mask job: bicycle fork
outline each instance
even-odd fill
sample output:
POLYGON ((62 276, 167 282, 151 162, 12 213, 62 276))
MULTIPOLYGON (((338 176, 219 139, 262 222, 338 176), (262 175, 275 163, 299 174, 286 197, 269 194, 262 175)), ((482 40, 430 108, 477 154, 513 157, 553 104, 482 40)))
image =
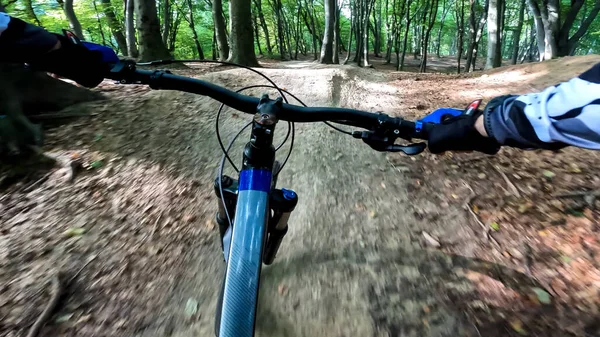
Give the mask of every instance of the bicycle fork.
MULTIPOLYGON (((283 189, 272 189, 269 199, 269 205, 270 211, 267 232, 267 237, 263 253, 263 263, 267 265, 272 264, 280 247, 282 241, 288 230, 288 223, 290 215, 297 205, 298 199, 297 195, 293 190, 283 189)), ((225 261, 228 262, 230 244, 232 231, 227 216, 228 213, 232 223, 235 217, 235 211, 237 202, 238 188, 238 180, 232 178, 228 176, 223 176, 221 180, 221 188, 219 186, 219 176, 214 180, 214 190, 218 200, 218 210, 216 216, 216 221, 218 225, 221 241, 221 245, 224 255, 225 261), (222 188, 223 198, 221 198, 221 190, 222 188)))

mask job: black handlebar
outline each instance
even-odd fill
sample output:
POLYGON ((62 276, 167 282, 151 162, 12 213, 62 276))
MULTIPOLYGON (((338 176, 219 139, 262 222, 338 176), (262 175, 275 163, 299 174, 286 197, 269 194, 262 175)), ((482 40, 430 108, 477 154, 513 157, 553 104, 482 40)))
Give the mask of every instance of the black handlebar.
MULTIPOLYGON (((363 132, 354 134, 355 138, 360 138, 376 150, 383 151, 391 151, 397 147, 381 148, 381 141, 393 143, 396 138, 402 138, 408 140, 413 138, 427 139, 432 124, 408 121, 398 117, 391 117, 382 113, 374 113, 358 110, 343 108, 319 107, 305 107, 282 103, 277 114, 277 119, 293 122, 314 122, 331 121, 371 130, 371 134, 363 132)), ((114 66, 107 78, 117 80, 123 83, 136 83, 147 84, 153 89, 176 90, 198 94, 210 97, 232 108, 248 114, 256 114, 260 99, 258 98, 244 95, 205 81, 172 74, 167 71, 136 70, 134 63, 120 63, 114 66)))

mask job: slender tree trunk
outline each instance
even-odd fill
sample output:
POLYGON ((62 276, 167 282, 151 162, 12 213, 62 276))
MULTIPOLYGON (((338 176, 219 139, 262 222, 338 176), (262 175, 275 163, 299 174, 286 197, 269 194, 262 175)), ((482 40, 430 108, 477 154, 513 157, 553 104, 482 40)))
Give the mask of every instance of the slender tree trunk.
POLYGON ((84 38, 84 37, 81 25, 77 17, 73 8, 73 0, 56 0, 62 8, 69 23, 70 29, 80 38, 84 38))
POLYGON ((125 21, 126 26, 125 27, 126 32, 127 48, 127 52, 130 57, 137 58, 139 54, 138 52, 136 36, 135 28, 134 13, 134 0, 126 0, 125 21))
POLYGON ((230 38, 231 48, 228 61, 247 66, 258 66, 258 62, 254 50, 251 16, 251 8, 249 0, 231 0, 229 8, 230 16, 230 38))
POLYGON ((351 52, 353 34, 355 27, 356 16, 353 10, 352 9, 350 12, 351 15, 350 20, 350 25, 348 37, 348 45, 346 58, 344 59, 343 64, 346 65, 349 61, 350 56, 351 52))
MULTIPOLYGON (((226 24, 224 18, 222 0, 212 0, 212 13, 214 25, 215 32, 219 54, 219 60, 223 61, 227 60, 230 54, 229 45, 227 38, 226 24)), ((260 0, 255 0, 255 4, 257 4, 258 12, 259 17, 262 16, 262 11, 260 7, 260 0)), ((267 33, 265 33, 266 37, 267 45, 269 41, 267 33)))
POLYGON ((187 5, 189 10, 189 19, 187 20, 191 31, 192 31, 194 41, 199 59, 203 60, 204 58, 204 53, 200 44, 197 32, 195 28, 194 12, 193 7, 192 0, 186 0, 187 5))
POLYGON ((333 52, 334 30, 335 26, 336 6, 335 0, 324 0, 325 16, 325 29, 319 62, 325 64, 329 64, 333 63, 333 52))
POLYGON ((35 13, 34 8, 33 10, 32 0, 24 0, 25 13, 28 20, 31 21, 35 22, 35 24, 41 27, 43 27, 40 21, 35 13))
MULTIPOLYGON (((388 14, 389 0, 385 0, 384 10, 385 12, 385 20, 386 20, 385 24, 386 32, 386 47, 385 60, 385 64, 389 64, 391 61, 391 57, 393 38, 392 26, 394 26, 395 13, 393 13, 392 24, 388 14)), ((392 6, 395 10, 395 0, 394 0, 392 6)))
POLYGON ((501 66, 501 60, 498 56, 498 48, 500 47, 501 39, 500 40, 501 23, 502 19, 501 14, 502 4, 502 0, 489 0, 488 17, 488 42, 487 55, 485 69, 489 69, 501 66))
POLYGON ((420 72, 425 73, 427 64, 428 50, 430 35, 436 20, 439 3, 439 0, 431 0, 431 9, 430 11, 426 29, 424 34, 424 38, 422 44, 422 57, 420 67, 420 72))
POLYGON ((258 27, 257 19, 256 15, 253 15, 253 24, 255 41, 257 45, 258 50, 260 55, 263 55, 262 48, 261 48, 259 32, 258 27))
POLYGON ((102 24, 100 18, 99 12, 97 6, 96 0, 92 0, 92 2, 95 12, 98 25, 98 30, 101 36, 101 40, 103 45, 107 45, 107 42, 104 33, 102 24))
POLYGON ((443 8, 440 23, 440 27, 438 31, 437 37, 436 50, 436 55, 438 58, 440 57, 441 39, 447 13, 448 13, 451 6, 452 5, 445 0, 444 1, 442 7, 443 8))
POLYGON ((128 56, 127 42, 124 34, 123 33, 123 28, 121 23, 116 17, 112 4, 110 0, 101 0, 103 10, 113 36, 119 48, 125 56, 128 56))
POLYGON ((539 54, 540 56, 539 60, 540 62, 544 60, 545 46, 545 31, 540 9, 538 5, 537 0, 527 0, 527 4, 534 19, 536 35, 536 39, 538 47, 539 54))
MULTIPOLYGON (((170 7, 170 0, 163 0, 163 20, 162 39, 164 44, 168 46, 169 32, 170 34, 171 16, 172 12, 170 7)), ((103 2, 106 1, 110 2, 110 0, 103 0, 103 2)))
POLYGON ((308 0, 305 0, 305 11, 304 11, 306 15, 304 18, 306 23, 306 25, 310 32, 312 37, 312 42, 313 54, 314 60, 316 60, 320 57, 317 51, 317 45, 318 35, 315 26, 314 18, 309 5, 308 0), (310 18, 310 24, 307 20, 307 15, 309 20, 310 18))
POLYGON ((513 45, 511 64, 516 64, 518 59, 519 53, 520 38, 521 36, 524 18, 525 6, 525 0, 521 0, 520 3, 519 14, 517 26, 514 32, 513 45))
POLYGON ((272 55, 272 50, 269 33, 265 18, 262 9, 262 5, 261 0, 254 0, 255 6, 257 10, 258 20, 259 18, 261 28, 262 28, 265 39, 266 47, 268 55, 272 55))
POLYGON ((173 53, 175 49, 176 39, 181 21, 182 13, 179 11, 177 11, 174 22, 171 26, 171 31, 169 35, 168 48, 169 52, 173 53))
POLYGON ((476 18, 476 10, 477 0, 470 0, 470 4, 469 27, 469 44, 467 50, 467 55, 465 67, 465 72, 469 72, 475 47, 476 41, 476 37, 478 29, 476 18))
POLYGON ((402 56, 399 62, 399 67, 397 67, 397 70, 402 71, 404 68, 404 63, 406 52, 408 40, 408 36, 410 29, 411 20, 410 13, 410 7, 412 0, 407 0, 408 2, 406 6, 406 25, 405 32, 403 40, 402 56))
POLYGON ((292 59, 293 55, 292 56, 291 36, 288 21, 283 10, 283 6, 281 12, 281 16, 283 20, 283 26, 285 35, 286 47, 289 58, 292 59))
POLYGON ((457 0, 456 5, 456 10, 457 34, 457 72, 460 73, 461 69, 461 63, 464 44, 464 17, 465 13, 464 4, 464 0, 457 0))
POLYGON ((295 48, 294 59, 297 60, 298 58, 298 54, 300 46, 300 41, 302 34, 302 26, 300 20, 300 18, 302 10, 302 6, 300 0, 298 0, 297 7, 298 7, 297 14, 296 22, 295 39, 295 48))

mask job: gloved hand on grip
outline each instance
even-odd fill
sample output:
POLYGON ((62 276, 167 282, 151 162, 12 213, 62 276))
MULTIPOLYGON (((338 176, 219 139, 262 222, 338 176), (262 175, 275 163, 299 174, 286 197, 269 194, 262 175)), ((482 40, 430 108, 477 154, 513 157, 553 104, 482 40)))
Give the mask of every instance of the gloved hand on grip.
POLYGON ((483 113, 478 107, 480 100, 470 104, 461 115, 441 120, 439 124, 435 124, 429 133, 428 142, 428 147, 431 153, 438 154, 447 151, 476 151, 488 154, 495 154, 499 151, 500 146, 496 140, 483 135, 476 129, 476 123, 483 113))
POLYGON ((74 81, 81 85, 91 88, 96 86, 101 83, 110 69, 110 65, 104 61, 102 52, 88 49, 84 44, 74 42, 68 36, 55 34, 60 42, 59 47, 35 59, 28 62, 32 69, 49 72, 74 81))

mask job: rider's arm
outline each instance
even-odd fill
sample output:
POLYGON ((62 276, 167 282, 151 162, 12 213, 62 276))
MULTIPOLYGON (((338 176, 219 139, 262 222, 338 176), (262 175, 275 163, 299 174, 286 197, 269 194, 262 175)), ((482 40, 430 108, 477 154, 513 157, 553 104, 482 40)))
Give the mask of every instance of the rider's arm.
POLYGON ((600 149, 600 63, 593 67, 578 77, 548 88, 541 92, 517 96, 509 96, 505 98, 494 108, 486 109, 485 113, 477 120, 476 127, 481 134, 496 139, 500 144, 522 148, 537 148, 556 149, 569 145, 591 149, 600 149))
POLYGON ((59 49, 61 45, 57 36, 48 32, 42 28, 27 23, 17 18, 12 17, 5 13, 0 12, 0 48, 3 52, 0 52, 0 62, 28 62, 37 58, 53 50, 59 49))

